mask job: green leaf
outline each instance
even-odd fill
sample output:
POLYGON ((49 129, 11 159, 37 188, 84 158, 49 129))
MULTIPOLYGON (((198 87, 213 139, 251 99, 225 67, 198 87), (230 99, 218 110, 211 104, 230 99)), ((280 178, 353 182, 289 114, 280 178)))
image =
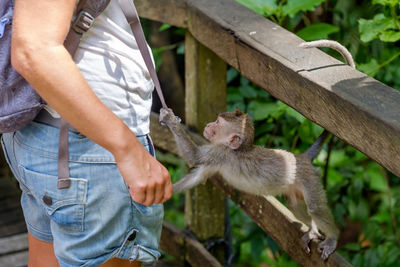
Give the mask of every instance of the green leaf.
POLYGON ((240 93, 246 98, 256 98, 257 96, 257 91, 253 86, 249 85, 243 85, 239 87, 239 89, 240 93))
POLYGON ((165 23, 161 25, 159 29, 159 32, 165 31, 166 30, 172 27, 170 26, 172 25, 166 24, 165 23))
POLYGON ((316 9, 314 8, 327 0, 301 0, 303 1, 295 0, 288 0, 286 5, 283 8, 283 15, 289 15, 290 17, 294 17, 298 12, 303 11, 312 11, 316 9))
POLYGON ((311 25, 304 28, 297 32, 297 35, 303 39, 307 41, 309 41, 321 39, 327 39, 330 34, 334 33, 339 32, 340 28, 337 26, 325 23, 316 23, 311 25))
POLYGON ((182 44, 178 46, 176 53, 179 55, 184 55, 185 53, 185 46, 186 45, 182 44))
POLYGON ((365 201, 361 199, 358 203, 355 202, 351 200, 348 207, 349 211, 350 218, 353 220, 361 219, 364 220, 368 217, 369 212, 368 205, 365 201))
POLYGON ((374 77, 378 72, 380 68, 380 66, 376 59, 371 59, 368 63, 360 64, 358 64, 357 69, 372 77, 374 77))
POLYGON ((227 101, 230 102, 239 102, 243 101, 243 96, 239 93, 231 93, 233 94, 228 94, 227 97, 227 101))
POLYGON ((383 32, 379 35, 379 39, 383 41, 384 42, 395 42, 399 40, 400 40, 400 32, 398 31, 388 30, 383 32))
POLYGON ((276 0, 235 0, 238 2, 259 14, 263 16, 265 13, 270 14, 274 13, 277 8, 276 0))
POLYGON ((332 151, 331 154, 330 163, 331 167, 337 167, 349 161, 349 159, 345 152, 342 150, 338 150, 336 151, 332 151))
POLYGON ((370 168, 368 169, 367 170, 367 174, 370 178, 370 184, 369 184, 371 189, 374 190, 382 192, 386 192, 387 190, 387 186, 385 178, 384 178, 379 170, 370 168))
POLYGON ((292 108, 288 106, 286 111, 288 115, 293 117, 294 118, 300 123, 302 124, 306 119, 304 116, 292 108))
POLYGON ((373 4, 378 4, 386 6, 386 5, 393 6, 394 6, 400 3, 399 2, 398 0, 373 0, 372 3, 373 4))
POLYGON ((360 244, 356 243, 350 243, 346 244, 343 248, 347 250, 353 251, 357 251, 361 250, 361 248, 360 244))
POLYGON ((392 18, 387 17, 382 13, 379 14, 375 15, 373 19, 371 20, 360 19, 359 22, 359 29, 361 40, 364 42, 368 42, 374 39, 378 38, 379 35, 386 30, 392 28, 394 28, 394 23, 392 18))
POLYGON ((267 118, 273 113, 277 111, 278 109, 277 105, 274 103, 267 103, 256 101, 252 101, 249 105, 249 109, 251 109, 253 114, 254 118, 255 121, 259 121, 267 118))
POLYGON ((229 68, 227 72, 227 81, 228 85, 233 80, 239 75, 239 73, 236 69, 232 68, 229 68))

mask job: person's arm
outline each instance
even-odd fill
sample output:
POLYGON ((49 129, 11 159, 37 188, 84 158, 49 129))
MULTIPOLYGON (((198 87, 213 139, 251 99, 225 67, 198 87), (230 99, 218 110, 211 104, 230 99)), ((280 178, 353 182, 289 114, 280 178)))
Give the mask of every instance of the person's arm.
POLYGON ((16 0, 13 23, 12 46, 12 65, 59 114, 75 128, 92 140, 110 151, 114 156, 121 174, 130 187, 130 192, 134 201, 147 205, 164 202, 172 196, 172 189, 169 172, 145 150, 136 137, 123 122, 104 105, 92 91, 67 51, 63 45, 64 40, 68 31, 76 0, 16 0))

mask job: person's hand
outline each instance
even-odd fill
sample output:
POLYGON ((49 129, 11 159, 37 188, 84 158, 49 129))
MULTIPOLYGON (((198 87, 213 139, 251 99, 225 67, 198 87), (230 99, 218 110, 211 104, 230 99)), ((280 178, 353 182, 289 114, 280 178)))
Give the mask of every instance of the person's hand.
POLYGON ((153 157, 139 144, 133 149, 132 149, 120 156, 115 156, 118 168, 123 178, 129 186, 132 199, 136 202, 148 206, 158 203, 162 203, 168 200, 172 195, 172 185, 169 173, 166 168, 153 157))

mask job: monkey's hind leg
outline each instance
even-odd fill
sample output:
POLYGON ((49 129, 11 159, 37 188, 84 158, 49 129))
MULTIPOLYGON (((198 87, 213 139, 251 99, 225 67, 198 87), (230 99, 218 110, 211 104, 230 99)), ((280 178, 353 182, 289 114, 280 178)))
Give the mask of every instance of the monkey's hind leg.
POLYGON ((321 258, 325 261, 336 248, 339 231, 334 222, 333 216, 328 206, 326 196, 318 177, 315 173, 306 178, 302 184, 303 192, 308 211, 312 219, 310 232, 304 235, 302 239, 303 241, 303 245, 307 247, 306 252, 309 251, 308 243, 312 240, 320 237, 318 230, 324 234, 325 238, 318 246, 318 252, 321 253, 321 258))
POLYGON ((306 204, 303 198, 298 197, 297 198, 295 194, 291 194, 293 195, 287 196, 287 203, 291 211, 295 216, 298 219, 310 227, 310 230, 302 236, 302 247, 308 255, 310 252, 309 244, 313 239, 322 240, 322 235, 319 233, 316 225, 308 212, 306 204))

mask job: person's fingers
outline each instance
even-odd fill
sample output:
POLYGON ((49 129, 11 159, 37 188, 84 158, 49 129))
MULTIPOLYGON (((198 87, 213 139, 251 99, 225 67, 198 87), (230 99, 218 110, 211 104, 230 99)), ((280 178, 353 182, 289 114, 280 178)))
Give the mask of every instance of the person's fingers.
POLYGON ((150 182, 152 183, 149 183, 146 189, 146 194, 145 200, 142 205, 149 206, 155 203, 154 201, 155 199, 156 187, 154 182, 150 182))
POLYGON ((162 201, 162 203, 168 200, 172 197, 173 191, 172 184, 170 180, 170 178, 164 188, 164 195, 162 201))
POLYGON ((146 197, 146 192, 145 187, 141 189, 140 190, 140 186, 131 186, 130 189, 129 189, 132 200, 138 203, 143 204, 145 203, 146 197))
POLYGON ((154 203, 162 203, 162 201, 164 198, 164 190, 166 182, 166 181, 163 176, 156 181, 155 190, 155 196, 154 203))

